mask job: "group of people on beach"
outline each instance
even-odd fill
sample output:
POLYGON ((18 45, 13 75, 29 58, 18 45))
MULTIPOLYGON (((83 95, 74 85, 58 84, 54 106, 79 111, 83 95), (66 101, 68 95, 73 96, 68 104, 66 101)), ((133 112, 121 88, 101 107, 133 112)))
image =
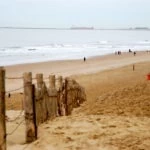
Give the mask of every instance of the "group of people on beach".
MULTIPOLYGON (((132 53, 132 51, 133 50, 129 49, 129 53, 132 53)), ((136 53, 136 52, 134 51, 133 53, 135 57, 136 53)))
MULTIPOLYGON (((133 53, 134 56, 136 56, 136 51, 132 51, 130 48, 128 51, 129 53, 133 53)), ((121 55, 123 53, 120 51, 115 51, 115 55, 121 55)), ((86 61, 86 57, 83 57, 83 61, 85 62, 86 61)), ((148 53, 150 53, 150 50, 145 51, 148 53)))
MULTIPOLYGON (((133 52, 132 51, 130 48, 128 52, 130 53, 134 53, 132 54, 135 56, 136 56, 136 52, 135 51, 133 52)), ((121 55, 121 51, 115 51, 115 55, 121 55)))
POLYGON ((117 51, 116 50, 115 55, 121 55, 121 51, 117 51))

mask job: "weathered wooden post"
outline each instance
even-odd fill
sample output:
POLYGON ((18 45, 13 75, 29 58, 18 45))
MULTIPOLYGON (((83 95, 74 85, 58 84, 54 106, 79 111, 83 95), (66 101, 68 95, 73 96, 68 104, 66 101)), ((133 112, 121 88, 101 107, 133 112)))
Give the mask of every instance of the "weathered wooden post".
POLYGON ((78 103, 78 85, 74 79, 73 84, 73 108, 77 107, 78 103))
POLYGON ((49 109, 48 113, 49 112, 48 114, 50 118, 53 118, 57 116, 58 114, 57 98, 57 91, 55 87, 55 75, 50 75, 49 78, 49 88, 48 92, 49 100, 49 104, 48 108, 49 106, 48 111, 49 109))
POLYGON ((65 110, 67 116, 68 114, 68 78, 65 78, 65 110))
POLYGON ((74 94, 74 83, 72 79, 68 78, 67 81, 67 90, 66 88, 67 92, 67 115, 70 115, 73 109, 74 97, 75 99, 74 94))
POLYGON ((45 89, 46 91, 45 83, 43 81, 43 74, 38 74, 36 75, 37 83, 36 98, 37 103, 36 106, 37 110, 36 108, 37 120, 38 124, 43 123, 45 120, 46 122, 47 116, 46 104, 45 97, 46 92, 45 89))
POLYGON ((24 73, 23 78, 24 76, 24 99, 25 113, 26 129, 26 142, 29 143, 35 141, 37 138, 37 127, 36 123, 35 106, 35 102, 34 95, 35 91, 34 89, 34 85, 32 85, 32 73, 30 72, 28 73, 24 73))
POLYGON ((5 110, 6 112, 5 107, 5 69, 2 67, 0 67, 0 150, 6 150, 6 130, 5 115, 5 110))
POLYGON ((64 95, 63 90, 63 80, 62 76, 58 76, 57 80, 55 81, 57 81, 56 84, 56 88, 58 93, 58 97, 56 98, 58 98, 57 103, 58 101, 58 114, 61 116, 65 116, 65 108, 64 101, 64 97, 63 93, 64 95))
POLYGON ((58 76, 56 82, 56 87, 57 91, 61 91, 62 89, 63 84, 63 80, 62 76, 58 76))
POLYGON ((73 96, 72 107, 72 109, 76 107, 78 102, 78 85, 76 81, 74 80, 72 80, 73 88, 73 93, 72 91, 73 96))

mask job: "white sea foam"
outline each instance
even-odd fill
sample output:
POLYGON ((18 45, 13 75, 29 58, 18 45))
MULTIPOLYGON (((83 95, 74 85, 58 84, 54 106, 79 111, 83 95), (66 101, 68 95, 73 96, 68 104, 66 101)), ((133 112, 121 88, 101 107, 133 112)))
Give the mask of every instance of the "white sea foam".
POLYGON ((150 40, 143 40, 145 41, 140 41, 139 44, 150 44, 150 40))
MULTIPOLYGON (((146 32, 141 33, 137 31, 135 32, 123 31, 97 31, 93 32, 87 31, 81 32, 83 31, 47 31, 45 34, 45 31, 36 31, 41 33, 35 33, 35 30, 29 32, 31 33, 26 34, 26 31, 22 30, 16 30, 13 35, 15 32, 14 39, 9 39, 5 34, 0 36, 1 41, 0 46, 0 66, 10 65, 24 63, 40 62, 44 61, 55 60, 78 59, 82 59, 84 56, 88 57, 108 54, 117 51, 127 51, 130 49, 134 51, 143 50, 150 50, 150 34, 146 32), (35 37, 34 35, 39 34, 39 37, 35 37)), ((10 29, 7 34, 12 34, 10 29)))

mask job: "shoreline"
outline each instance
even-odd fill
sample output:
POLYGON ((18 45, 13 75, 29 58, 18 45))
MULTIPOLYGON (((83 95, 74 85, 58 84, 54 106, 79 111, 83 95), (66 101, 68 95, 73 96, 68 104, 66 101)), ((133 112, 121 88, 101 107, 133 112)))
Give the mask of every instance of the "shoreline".
MULTIPOLYGON (((59 62, 70 61, 78 61, 83 60, 84 56, 85 57, 89 60, 92 59, 97 58, 101 58, 102 56, 102 58, 111 56, 115 56, 118 55, 114 53, 116 52, 112 53, 108 53, 99 55, 89 56, 87 58, 85 54, 85 56, 83 55, 83 58, 77 58, 67 59, 63 59, 49 60, 33 62, 21 63, 15 64, 5 65, 2 66, 6 67, 10 67, 24 65, 38 64, 43 63, 59 62)), ((128 55, 132 56, 134 51, 137 53, 142 54, 150 54, 150 50, 135 50, 131 52, 125 51, 120 51, 122 55, 125 54, 130 54, 128 55)))
MULTIPOLYGON (((56 76, 60 75, 64 77, 73 75, 90 74, 96 73, 105 70, 122 67, 127 65, 134 64, 140 62, 145 62, 150 61, 150 54, 145 52, 137 52, 136 56, 135 56, 131 53, 126 53, 126 52, 121 55, 118 55, 112 54, 101 56, 97 56, 89 58, 88 58, 85 63, 84 61, 80 59, 76 60, 66 60, 52 61, 35 63, 23 64, 8 66, 5 67, 6 71, 6 77, 11 78, 16 77, 22 77, 24 72, 32 72, 34 78, 37 73, 43 73, 43 77, 47 77, 51 74, 55 74, 56 76)), ((7 91, 12 89, 17 88, 23 85, 23 81, 22 79, 20 80, 6 80, 6 89, 7 91)))
MULTIPOLYGON (((123 61, 121 60, 126 58, 128 59, 132 59, 133 57, 133 64, 135 61, 135 63, 139 61, 139 62, 148 61, 147 56, 150 56, 150 53, 148 53, 145 51, 137 51, 137 53, 135 57, 134 58, 133 53, 125 52, 121 52, 123 53, 119 56, 114 54, 114 53, 103 55, 96 56, 86 57, 86 62, 83 61, 83 59, 73 59, 57 60, 53 60, 38 62, 28 63, 14 64, 6 66, 2 66, 8 70, 8 72, 11 68, 15 69, 19 67, 21 67, 26 70, 25 68, 28 67, 32 67, 30 66, 36 67, 35 70, 40 65, 44 66, 45 65, 52 64, 50 65, 58 64, 62 65, 65 64, 72 63, 72 64, 81 62, 86 63, 90 63, 91 65, 91 63, 95 64, 98 60, 102 62, 102 61, 106 61, 107 60, 111 61, 115 59, 117 60, 115 61, 123 61), (138 61, 138 58, 145 58, 145 60, 139 59, 138 61), (140 53, 140 57, 139 55, 140 53)), ((131 60, 131 63, 129 62, 130 65, 132 62, 131 60)), ((128 66, 128 63, 127 64, 128 66)), ((34 69, 33 70, 34 72, 34 69)))
MULTIPOLYGON (((30 62, 19 63, 7 65, 2 65, 2 67, 11 67, 25 65, 31 65, 45 63, 58 62, 73 61, 78 61, 83 60, 84 57, 84 55, 82 59, 80 58, 65 59, 61 59, 51 60, 44 60, 46 61, 42 60, 44 61, 30 62)), ((107 53, 109 54, 104 54, 96 56, 97 55, 93 56, 89 56, 87 57, 85 56, 87 59, 92 59, 102 57, 114 55, 114 53, 107 53)), ((144 52, 144 50, 142 51, 138 51, 140 52, 144 52)), ((127 52, 121 52, 124 53, 129 53, 127 52)))
MULTIPOLYGON (((76 61, 83 60, 84 57, 88 58, 86 59, 91 59, 103 57, 115 55, 115 52, 111 52, 113 53, 100 54, 102 55, 99 54, 99 55, 87 56, 85 55, 86 56, 82 55, 84 56, 79 58, 74 58, 70 59, 72 58, 57 59, 45 60, 41 60, 33 62, 27 62, 13 64, 3 65, 0 66, 9 67, 21 65, 27 65, 41 63, 55 62, 70 61, 76 61)), ((136 51, 134 52, 141 53, 147 53, 147 51, 148 51, 149 54, 150 52, 149 50, 135 50, 132 52, 131 53, 132 56, 133 52, 136 51)), ((121 51, 122 54, 127 54, 130 52, 126 51, 121 51)))
MULTIPOLYGON (((85 56, 88 60, 89 59, 95 58, 108 56, 115 55, 116 52, 117 52, 119 51, 113 51, 115 52, 109 52, 96 55, 92 55, 88 56, 84 55, 81 57, 77 56, 79 57, 70 58, 68 57, 60 59, 59 58, 55 59, 37 59, 36 61, 33 55, 34 60, 28 60, 28 59, 21 62, 13 62, 13 59, 10 63, 8 60, 3 62, 5 62, 5 64, 2 63, 0 66, 7 67, 9 67, 21 65, 27 65, 39 63, 55 62, 64 61, 75 61, 82 60, 85 56)), ((132 55, 133 53, 134 52, 141 53, 145 53, 143 52, 148 53, 146 52, 150 53, 150 50, 147 50, 144 49, 140 50, 133 50, 132 55)), ((123 51, 120 51, 122 54, 129 53, 128 50, 124 51, 126 50, 121 50, 123 51)))

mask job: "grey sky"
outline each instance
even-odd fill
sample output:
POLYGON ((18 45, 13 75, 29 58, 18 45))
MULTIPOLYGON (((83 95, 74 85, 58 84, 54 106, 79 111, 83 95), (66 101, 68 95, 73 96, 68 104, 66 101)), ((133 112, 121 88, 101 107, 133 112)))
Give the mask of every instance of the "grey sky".
POLYGON ((150 27, 150 0, 0 0, 0 26, 15 26, 38 27, 69 27, 73 25, 76 26, 89 26, 109 28, 127 27, 144 26, 150 27))

